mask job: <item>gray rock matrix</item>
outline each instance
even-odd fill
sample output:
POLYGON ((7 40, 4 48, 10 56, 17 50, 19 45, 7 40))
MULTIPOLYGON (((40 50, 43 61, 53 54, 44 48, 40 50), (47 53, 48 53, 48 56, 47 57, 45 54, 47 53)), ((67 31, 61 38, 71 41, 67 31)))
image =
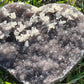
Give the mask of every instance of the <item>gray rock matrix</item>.
POLYGON ((56 3, 45 5, 43 6, 38 8, 30 5, 25 4, 20 2, 21 3, 15 3, 9 4, 1 8, 0 9, 0 65, 5 68, 20 81, 24 83, 25 84, 50 84, 54 82, 55 81, 61 81, 80 60, 83 56, 84 50, 84 15, 72 6, 64 4, 54 4, 56 3))

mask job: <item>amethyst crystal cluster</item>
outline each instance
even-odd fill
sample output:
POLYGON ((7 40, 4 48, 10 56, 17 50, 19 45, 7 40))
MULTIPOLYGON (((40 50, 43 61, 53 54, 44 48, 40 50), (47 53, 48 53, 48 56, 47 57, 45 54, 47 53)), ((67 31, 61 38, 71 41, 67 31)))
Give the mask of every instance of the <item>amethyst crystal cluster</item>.
POLYGON ((56 3, 45 5, 43 6, 38 8, 33 6, 22 3, 12 3, 0 8, 0 65, 6 69, 20 81, 24 83, 25 84, 50 84, 55 81, 59 81, 63 79, 70 71, 80 60, 83 56, 84 50, 84 15, 72 6, 64 4, 54 4, 56 3))

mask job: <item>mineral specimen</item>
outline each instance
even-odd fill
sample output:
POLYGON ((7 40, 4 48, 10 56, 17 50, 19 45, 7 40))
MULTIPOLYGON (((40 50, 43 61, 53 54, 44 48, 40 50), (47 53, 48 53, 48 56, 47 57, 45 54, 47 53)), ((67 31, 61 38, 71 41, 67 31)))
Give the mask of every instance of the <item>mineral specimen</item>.
POLYGON ((50 84, 55 81, 61 81, 71 70, 80 60, 83 56, 84 50, 84 15, 75 8, 69 5, 63 4, 54 4, 56 3, 45 5, 39 8, 29 5, 22 3, 12 3, 0 8, 0 65, 6 69, 20 81, 24 83, 25 84, 50 84))

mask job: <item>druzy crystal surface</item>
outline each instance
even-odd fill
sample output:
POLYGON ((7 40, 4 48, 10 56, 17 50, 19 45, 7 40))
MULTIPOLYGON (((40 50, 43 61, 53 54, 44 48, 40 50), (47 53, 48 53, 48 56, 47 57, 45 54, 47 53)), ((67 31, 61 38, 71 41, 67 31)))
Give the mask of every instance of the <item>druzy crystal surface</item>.
POLYGON ((84 49, 84 15, 75 8, 69 5, 63 4, 54 4, 56 3, 45 5, 43 6, 38 8, 27 4, 21 3, 13 3, 2 7, 1 9, 0 7, 0 65, 6 69, 17 79, 25 84, 50 84, 55 81, 59 81, 62 80, 81 59, 83 57, 84 49))

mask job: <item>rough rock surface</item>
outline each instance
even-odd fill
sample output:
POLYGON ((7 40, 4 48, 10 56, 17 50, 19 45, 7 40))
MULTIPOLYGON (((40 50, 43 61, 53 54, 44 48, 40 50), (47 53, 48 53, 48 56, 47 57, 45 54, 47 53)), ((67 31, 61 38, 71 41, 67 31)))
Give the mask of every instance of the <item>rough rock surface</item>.
POLYGON ((69 5, 61 4, 50 4, 43 6, 39 8, 29 5, 22 3, 12 3, 0 8, 0 65, 4 67, 5 68, 19 80, 23 82, 25 84, 51 84, 52 82, 62 80, 70 71, 79 61, 83 56, 84 50, 84 15, 78 11, 78 10, 73 7, 69 5))

